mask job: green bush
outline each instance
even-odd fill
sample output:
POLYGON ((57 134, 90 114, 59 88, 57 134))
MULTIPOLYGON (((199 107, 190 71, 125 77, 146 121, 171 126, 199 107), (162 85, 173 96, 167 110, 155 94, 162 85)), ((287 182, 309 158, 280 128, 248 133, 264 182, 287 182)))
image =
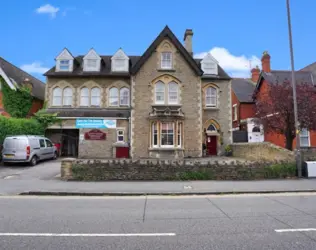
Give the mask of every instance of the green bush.
POLYGON ((279 164, 274 164, 270 166, 265 167, 264 170, 264 174, 265 178, 281 178, 294 177, 296 174, 296 164, 294 163, 277 163, 279 164))
POLYGON ((4 143, 3 142, 6 136, 13 135, 43 135, 44 133, 44 128, 40 123, 33 119, 15 118, 8 118, 1 116, 0 117, 0 145, 4 143))
POLYGON ((184 172, 179 174, 179 179, 182 180, 210 180, 214 178, 213 172, 210 170, 205 170, 201 171, 192 171, 184 172))

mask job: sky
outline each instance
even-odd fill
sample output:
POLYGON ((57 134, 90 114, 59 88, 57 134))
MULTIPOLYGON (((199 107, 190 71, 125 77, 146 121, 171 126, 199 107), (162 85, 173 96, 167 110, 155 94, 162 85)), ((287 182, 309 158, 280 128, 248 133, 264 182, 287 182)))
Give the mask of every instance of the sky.
MULTIPOLYGON (((290 60, 286 5, 286 0, 200 0, 196 1, 188 0, 161 0, 157 1, 141 0, 50 0, 46 1, 38 0, 27 1, 15 0, 1 1, 1 10, 0 21, 1 25, 0 56, 31 74, 45 81, 42 74, 55 64, 54 59, 66 46, 74 56, 86 54, 93 47, 100 55, 112 55, 121 47, 129 55, 141 55, 167 24, 182 43, 186 27, 193 29, 193 49, 195 57, 201 57, 210 51, 219 63, 231 76, 240 77, 250 77, 250 68, 261 64, 260 59, 264 50, 268 51, 271 56, 271 69, 290 70, 290 60)), ((295 66, 296 70, 316 61, 316 34, 315 30, 316 18, 315 12, 316 6, 316 0, 290 0, 295 66)))

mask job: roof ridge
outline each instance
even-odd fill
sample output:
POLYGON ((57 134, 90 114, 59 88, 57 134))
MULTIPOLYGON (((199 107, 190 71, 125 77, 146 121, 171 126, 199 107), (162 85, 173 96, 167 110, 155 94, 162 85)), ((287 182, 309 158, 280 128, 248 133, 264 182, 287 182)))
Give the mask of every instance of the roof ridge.
MULTIPOLYGON (((0 55, 0 59, 1 59, 15 68, 23 72, 27 75, 31 77, 32 78, 36 79, 36 80, 41 82, 41 83, 45 85, 46 84, 37 78, 33 76, 27 72, 16 66, 2 57, 0 55)), ((1 63, 0 66, 1 68, 1 63)))
POLYGON ((311 63, 300 69, 299 71, 302 71, 306 68, 313 65, 314 64, 316 64, 316 62, 312 62, 314 63, 311 63))

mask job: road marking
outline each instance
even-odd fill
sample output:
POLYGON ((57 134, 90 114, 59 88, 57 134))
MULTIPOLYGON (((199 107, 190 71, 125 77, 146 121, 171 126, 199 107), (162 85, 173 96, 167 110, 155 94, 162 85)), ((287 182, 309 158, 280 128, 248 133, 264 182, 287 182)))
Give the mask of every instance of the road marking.
POLYGON ((29 237, 149 237, 170 236, 176 236, 176 234, 174 233, 140 233, 120 234, 85 234, 73 233, 75 234, 69 233, 0 233, 0 237, 3 236, 8 236, 29 237))
POLYGON ((303 232, 312 231, 316 231, 316 228, 302 228, 300 229, 277 229, 274 231, 280 233, 287 232, 303 232))

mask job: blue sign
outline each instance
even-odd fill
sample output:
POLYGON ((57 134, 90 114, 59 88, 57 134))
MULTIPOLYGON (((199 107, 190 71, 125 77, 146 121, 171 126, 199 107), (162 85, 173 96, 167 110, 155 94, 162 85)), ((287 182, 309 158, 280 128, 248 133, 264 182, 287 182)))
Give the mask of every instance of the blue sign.
POLYGON ((112 120, 96 119, 76 119, 76 128, 96 128, 101 129, 112 128, 116 128, 116 120, 112 120))

